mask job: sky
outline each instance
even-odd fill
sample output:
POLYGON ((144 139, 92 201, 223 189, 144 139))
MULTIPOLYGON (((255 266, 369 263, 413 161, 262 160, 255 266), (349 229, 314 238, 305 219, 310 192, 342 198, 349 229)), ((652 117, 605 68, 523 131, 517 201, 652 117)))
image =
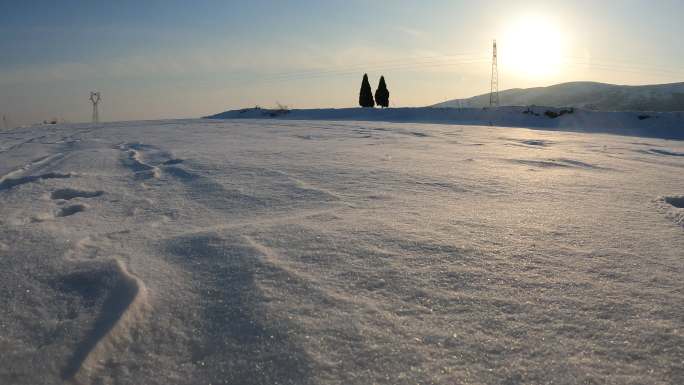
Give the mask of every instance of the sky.
POLYGON ((491 71, 492 39, 497 39, 500 89, 541 86, 570 81, 591 81, 635 85, 684 81, 684 22, 684 0, 530 1, 383 1, 330 0, 162 1, 0 0, 0 112, 12 126, 54 119, 79 123, 91 119, 90 91, 101 91, 100 116, 105 121, 198 117, 230 109, 281 104, 294 108, 356 107, 362 75, 367 72, 374 89, 381 75, 386 76, 392 106, 423 106, 489 92, 491 71))

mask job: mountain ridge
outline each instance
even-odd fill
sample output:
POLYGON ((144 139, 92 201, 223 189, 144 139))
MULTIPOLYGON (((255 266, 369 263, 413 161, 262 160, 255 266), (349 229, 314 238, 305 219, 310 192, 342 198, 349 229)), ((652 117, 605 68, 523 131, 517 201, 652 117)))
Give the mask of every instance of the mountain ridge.
MULTIPOLYGON (((684 82, 648 85, 620 85, 586 81, 576 81, 557 84, 545 87, 517 88, 505 90, 499 93, 501 106, 528 106, 533 105, 555 107, 573 107, 597 111, 642 111, 663 112, 684 111, 684 82)), ((430 107, 445 108, 477 108, 489 106, 489 93, 462 99, 455 99, 433 105, 430 107)))

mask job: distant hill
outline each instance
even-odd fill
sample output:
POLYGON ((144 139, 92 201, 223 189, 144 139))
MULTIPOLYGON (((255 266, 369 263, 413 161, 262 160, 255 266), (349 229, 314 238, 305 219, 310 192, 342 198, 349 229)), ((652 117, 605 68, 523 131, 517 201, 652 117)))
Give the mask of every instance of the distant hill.
MULTIPOLYGON (((684 83, 677 83, 657 85, 628 86, 589 82, 571 82, 551 86, 522 89, 511 89, 500 92, 500 106, 528 106, 533 105, 555 107, 576 107, 588 110, 603 111, 650 111, 661 112, 684 111, 684 83)), ((469 108, 476 108, 489 106, 489 93, 465 99, 457 99, 437 104, 431 107, 469 108)))

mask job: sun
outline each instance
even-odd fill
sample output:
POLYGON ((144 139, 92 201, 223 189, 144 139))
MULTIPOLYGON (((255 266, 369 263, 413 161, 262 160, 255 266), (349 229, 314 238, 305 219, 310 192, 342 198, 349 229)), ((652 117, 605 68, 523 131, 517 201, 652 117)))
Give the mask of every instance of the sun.
POLYGON ((500 64, 506 72, 511 72, 517 76, 529 78, 548 78, 558 73, 562 64, 561 57, 564 41, 563 36, 557 23, 546 17, 529 15, 519 19, 510 25, 499 41, 500 64))

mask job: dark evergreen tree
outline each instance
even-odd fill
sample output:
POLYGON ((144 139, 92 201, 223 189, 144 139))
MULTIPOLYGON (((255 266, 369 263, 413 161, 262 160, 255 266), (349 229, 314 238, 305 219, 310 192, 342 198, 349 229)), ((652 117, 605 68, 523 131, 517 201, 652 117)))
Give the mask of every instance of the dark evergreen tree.
POLYGON ((375 93, 375 102, 378 106, 382 106, 384 108, 389 107, 389 96, 390 94, 385 82, 384 76, 381 76, 378 87, 375 93))
POLYGON ((366 107, 370 108, 374 107, 374 101, 373 94, 368 78, 367 74, 364 74, 359 96, 359 105, 362 107, 366 107))

